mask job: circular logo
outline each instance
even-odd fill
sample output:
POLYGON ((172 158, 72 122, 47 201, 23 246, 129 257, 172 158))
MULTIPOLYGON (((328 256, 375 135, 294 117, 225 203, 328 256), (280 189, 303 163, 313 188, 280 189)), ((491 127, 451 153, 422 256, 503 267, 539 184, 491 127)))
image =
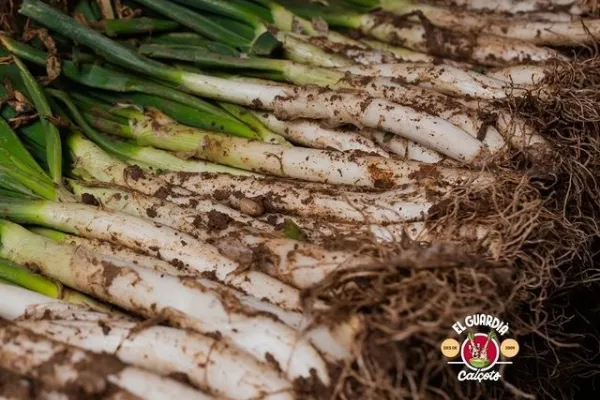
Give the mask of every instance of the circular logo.
POLYGON ((468 337, 462 344, 460 352, 462 360, 471 370, 478 370, 485 371, 491 369, 498 361, 500 354, 500 347, 498 343, 495 339, 495 335, 492 331, 490 334, 476 333, 475 334, 469 333, 468 337))
POLYGON ((519 352, 520 348, 518 342, 514 339, 506 339, 501 343, 500 348, 500 350, 502 355, 508 358, 512 358, 516 356, 519 352))
POLYGON ((460 352, 460 343, 456 340, 452 338, 448 338, 443 341, 441 345, 441 350, 443 355, 448 358, 453 358, 457 356, 460 352))

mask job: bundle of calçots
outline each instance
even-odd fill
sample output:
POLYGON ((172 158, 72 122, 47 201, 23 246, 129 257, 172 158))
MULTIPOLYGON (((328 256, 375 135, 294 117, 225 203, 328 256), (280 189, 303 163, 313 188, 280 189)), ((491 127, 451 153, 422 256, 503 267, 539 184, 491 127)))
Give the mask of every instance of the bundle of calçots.
MULTIPOLYGON (((582 4, 554 7, 552 2, 522 2, 518 7, 511 2, 367 0, 305 1, 237 0, 80 0, 59 9, 41 0, 23 0, 18 12, 28 19, 24 32, 0 32, 0 338, 0 374, 9 371, 39 385, 37 391, 46 397, 203 398, 249 399, 342 398, 397 398, 433 394, 429 383, 415 384, 403 361, 372 352, 375 344, 398 345, 421 333, 427 346, 442 336, 453 310, 427 324, 404 327, 392 306, 413 292, 428 293, 440 285, 457 289, 456 300, 491 284, 497 297, 488 304, 490 310, 544 309, 543 297, 571 283, 556 277, 570 261, 584 258, 595 231, 600 160, 600 83, 597 58, 583 54, 600 31, 593 7, 582 4), (422 264, 422 272, 406 272, 422 264)), ((410 320, 445 300, 434 296, 404 316, 410 320)), ((514 327, 542 331, 522 316, 514 327)), ((427 379, 441 373, 421 364, 427 379)))

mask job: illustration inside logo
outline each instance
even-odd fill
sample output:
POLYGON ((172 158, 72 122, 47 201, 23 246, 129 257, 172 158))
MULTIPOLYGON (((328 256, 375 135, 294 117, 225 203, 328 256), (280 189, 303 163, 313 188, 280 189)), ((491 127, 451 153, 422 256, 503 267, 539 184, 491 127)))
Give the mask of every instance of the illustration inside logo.
POLYGON ((472 370, 477 370, 486 371, 494 367, 498 362, 500 355, 500 347, 496 339, 496 334, 492 331, 487 334, 481 333, 469 334, 462 344, 460 352, 461 358, 465 365, 472 370))

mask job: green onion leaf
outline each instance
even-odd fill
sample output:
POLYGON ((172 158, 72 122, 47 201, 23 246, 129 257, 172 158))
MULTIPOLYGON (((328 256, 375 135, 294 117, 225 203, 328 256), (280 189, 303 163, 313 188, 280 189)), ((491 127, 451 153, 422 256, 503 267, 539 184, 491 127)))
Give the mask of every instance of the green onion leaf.
POLYGON ((48 165, 51 176, 55 183, 60 183, 62 178, 62 150, 59 129, 48 119, 53 117, 50 106, 44 94, 42 89, 24 64, 16 57, 14 57, 15 62, 21 73, 24 83, 27 88, 29 96, 35 106, 41 122, 46 134, 46 146, 48 165))

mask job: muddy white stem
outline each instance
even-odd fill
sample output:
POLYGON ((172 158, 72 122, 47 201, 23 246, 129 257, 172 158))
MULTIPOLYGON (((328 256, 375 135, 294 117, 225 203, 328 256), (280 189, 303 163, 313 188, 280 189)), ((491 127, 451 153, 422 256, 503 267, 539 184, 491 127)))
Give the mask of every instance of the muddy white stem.
POLYGON ((210 290, 192 277, 166 275, 112 258, 90 253, 84 249, 54 242, 41 236, 32 233, 17 225, 2 221, 2 245, 1 256, 20 264, 36 264, 42 273, 72 287, 136 313, 149 317, 162 316, 175 326, 195 330, 202 333, 219 333, 261 361, 273 357, 291 380, 301 377, 308 377, 315 373, 323 383, 329 384, 330 380, 325 363, 308 340, 299 338, 296 331, 280 322, 271 315, 258 315, 224 293, 210 290))
POLYGON ((70 392, 75 391, 87 396, 99 396, 116 391, 121 397, 126 399, 143 398, 151 400, 163 399, 174 395, 182 399, 210 399, 214 397, 192 389, 171 379, 162 377, 138 368, 127 366, 111 356, 95 354, 91 352, 52 340, 33 332, 26 327, 1 319, 0 324, 0 335, 3 345, 0 349, 0 367, 39 380, 47 387, 54 390, 70 392), (44 368, 48 363, 52 363, 52 368, 44 368))

